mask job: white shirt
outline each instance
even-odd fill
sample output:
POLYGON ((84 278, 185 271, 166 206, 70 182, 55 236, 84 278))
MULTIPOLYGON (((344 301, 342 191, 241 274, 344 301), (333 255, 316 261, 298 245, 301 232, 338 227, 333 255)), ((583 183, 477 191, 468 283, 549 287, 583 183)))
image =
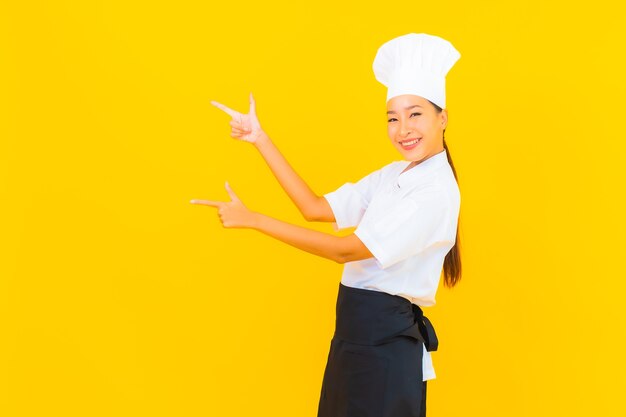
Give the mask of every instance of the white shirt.
MULTIPOLYGON (((420 306, 431 306, 435 304, 435 296, 439 283, 445 256, 455 244, 460 205, 460 192, 445 149, 406 171, 402 172, 412 161, 394 161, 364 177, 355 183, 347 182, 336 190, 324 195, 336 217, 333 227, 336 231, 350 227, 357 227, 354 233, 375 257, 346 263, 345 262, 341 282, 347 286, 384 292, 394 295, 399 295, 420 306)), ((434 379, 435 374, 430 353, 424 346, 423 365, 423 380, 434 379)))

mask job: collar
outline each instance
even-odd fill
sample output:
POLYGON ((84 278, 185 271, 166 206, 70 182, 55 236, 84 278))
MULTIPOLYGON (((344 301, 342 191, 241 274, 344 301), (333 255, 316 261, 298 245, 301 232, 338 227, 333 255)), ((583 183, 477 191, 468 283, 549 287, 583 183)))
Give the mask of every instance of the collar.
POLYGON ((400 161, 400 172, 396 178, 396 188, 403 188, 409 185, 440 168, 443 166, 448 165, 447 154, 445 148, 440 153, 435 154, 404 172, 401 172, 414 161, 400 161))

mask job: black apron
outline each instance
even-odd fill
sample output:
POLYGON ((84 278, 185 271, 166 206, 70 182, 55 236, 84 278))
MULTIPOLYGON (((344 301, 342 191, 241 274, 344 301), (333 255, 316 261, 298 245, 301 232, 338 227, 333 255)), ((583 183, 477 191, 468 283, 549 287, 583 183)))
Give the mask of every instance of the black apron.
POLYGON ((424 417, 426 410, 426 381, 422 381, 423 377, 422 359, 424 345, 427 351, 437 351, 438 342, 433 326, 423 314, 421 308, 403 297, 379 291, 349 287, 340 283, 336 307, 336 324, 324 373, 318 409, 318 417, 424 417))

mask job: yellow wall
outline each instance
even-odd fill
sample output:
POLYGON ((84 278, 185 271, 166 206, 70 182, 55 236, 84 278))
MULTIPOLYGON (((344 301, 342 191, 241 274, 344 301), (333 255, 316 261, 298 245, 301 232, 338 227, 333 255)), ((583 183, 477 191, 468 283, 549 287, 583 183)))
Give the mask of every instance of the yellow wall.
POLYGON ((603 0, 577 8, 570 2, 308 2, 299 4, 243 1, 214 4, 202 1, 152 2, 2 2, 0 17, 0 416, 314 416, 334 323, 335 299, 342 266, 248 229, 223 229, 214 208, 190 205, 191 198, 227 201, 226 180, 249 208, 282 220, 333 234, 331 224, 305 223, 253 146, 230 138, 229 116, 209 104, 212 99, 247 113, 249 91, 254 93, 261 124, 298 172, 319 195, 399 158, 386 137, 385 88, 374 79, 371 66, 377 48, 388 39, 410 32, 432 33, 450 40, 462 55, 447 77, 447 103, 450 118, 446 137, 458 174, 462 194, 461 237, 464 277, 456 289, 439 288, 436 305, 424 310, 436 327, 441 347, 432 355, 437 377, 428 387, 429 416, 622 416, 626 412, 622 395, 625 385, 624 336, 624 136, 620 124, 624 111, 623 11, 603 0))

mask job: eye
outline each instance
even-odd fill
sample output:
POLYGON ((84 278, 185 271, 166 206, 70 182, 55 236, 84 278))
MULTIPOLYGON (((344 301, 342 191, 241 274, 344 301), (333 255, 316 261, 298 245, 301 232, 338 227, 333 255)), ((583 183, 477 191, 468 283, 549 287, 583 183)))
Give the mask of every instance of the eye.
MULTIPOLYGON (((411 116, 416 115, 421 115, 421 113, 414 112, 416 113, 412 113, 411 116)), ((392 119, 388 119, 388 122, 392 122, 392 121, 397 119, 394 118, 390 118, 392 119)))

